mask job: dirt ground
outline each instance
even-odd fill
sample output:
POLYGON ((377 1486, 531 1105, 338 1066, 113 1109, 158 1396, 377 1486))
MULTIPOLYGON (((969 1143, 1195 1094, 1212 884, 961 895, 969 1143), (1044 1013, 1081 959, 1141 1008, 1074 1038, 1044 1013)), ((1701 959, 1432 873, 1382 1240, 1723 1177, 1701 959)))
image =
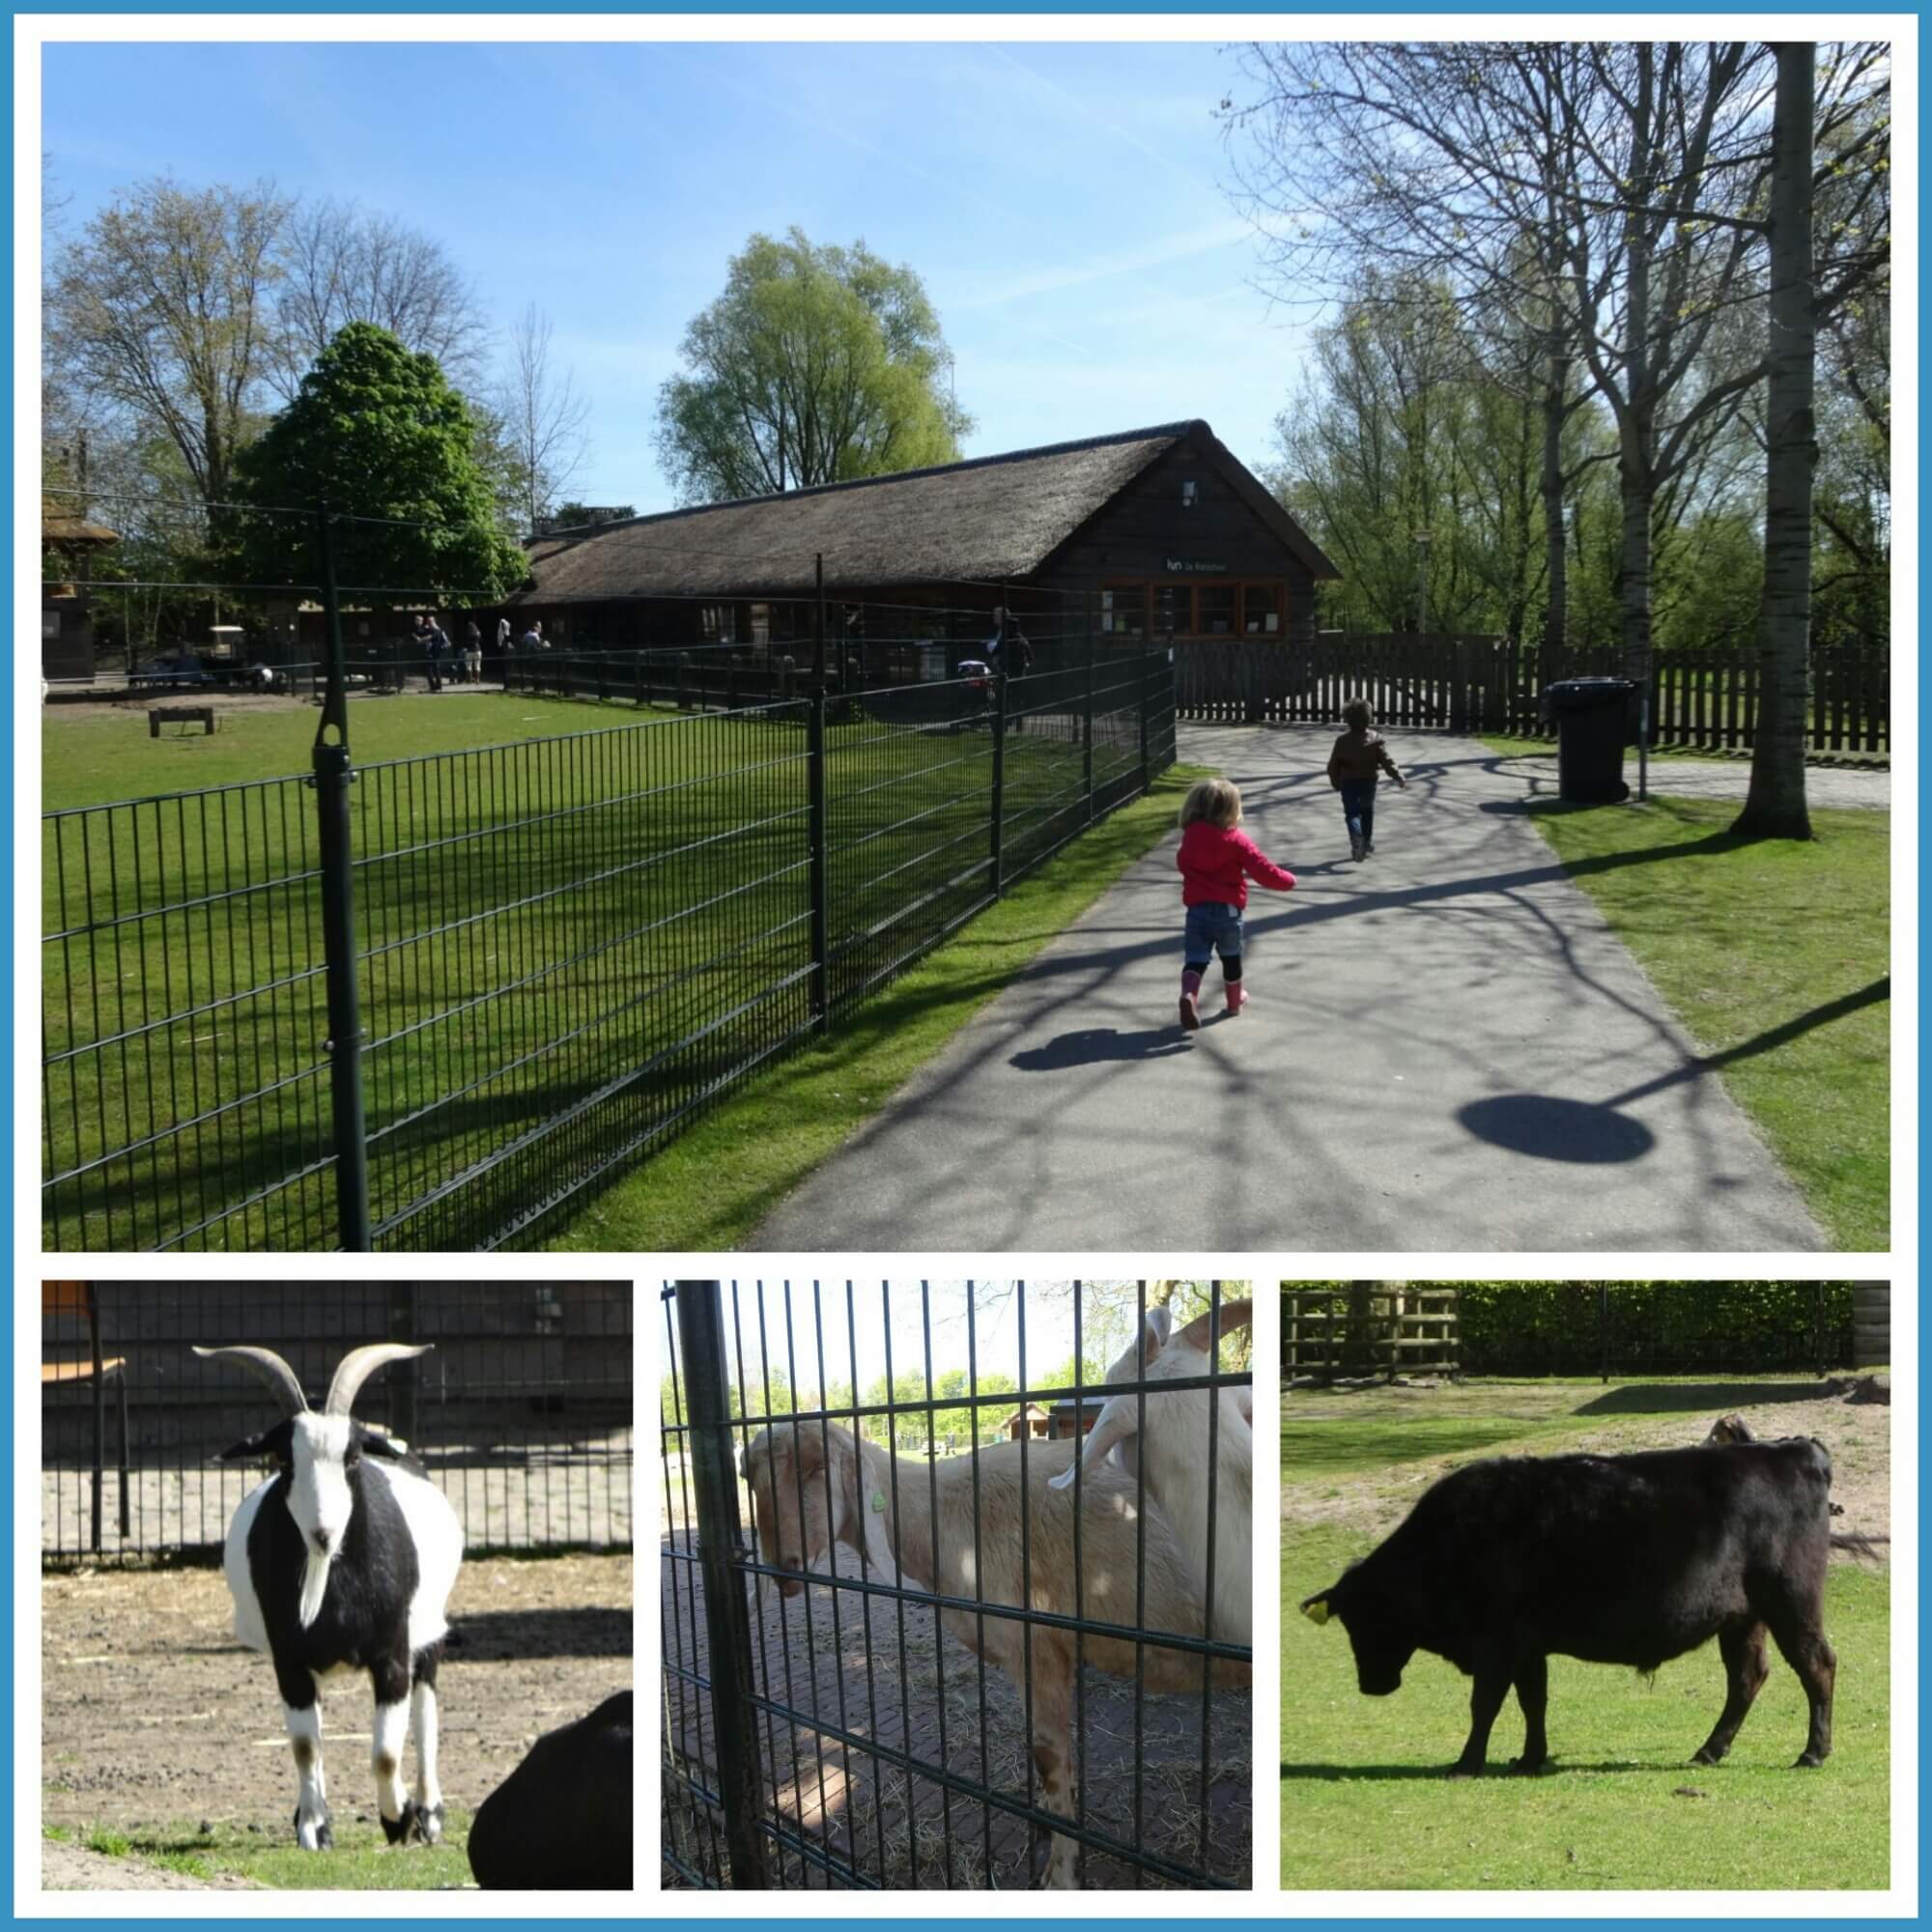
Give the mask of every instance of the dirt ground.
POLYGON ((72 1843, 45 1841, 41 1846, 42 1883, 45 1890, 119 1890, 123 1889, 218 1890, 268 1889, 252 1880, 233 1875, 203 1879, 152 1865, 130 1858, 113 1858, 72 1843))
MULTIPOLYGON (((1719 1381, 1618 1385, 1599 1389, 1574 1384, 1471 1382, 1323 1394, 1283 1390, 1283 1421, 1367 1420, 1370 1413, 1398 1427, 1404 1418, 1464 1417, 1522 1422, 1527 1454, 1619 1453, 1698 1444, 1720 1415, 1740 1414, 1758 1437, 1816 1436, 1833 1458, 1833 1499, 1845 1510, 1833 1528, 1876 1537, 1889 1534, 1889 1408, 1882 1404, 1853 1404, 1815 1381, 1719 1381), (1601 1426, 1540 1436, 1531 1432, 1552 1415, 1601 1415, 1601 1426)), ((1499 1446, 1397 1463, 1385 1470, 1283 1483, 1281 1509, 1283 1523, 1335 1525, 1378 1539, 1395 1527, 1426 1488, 1449 1470, 1484 1454, 1510 1453, 1499 1446)))
MULTIPOLYGON (((46 1823, 133 1831, 205 1819, 286 1832, 294 1809, 295 1780, 270 1662, 233 1640, 231 1601, 219 1570, 90 1571, 43 1578, 43 1806, 46 1823)), ((452 1635, 440 1677, 441 1777, 447 1802, 471 1810, 514 1768, 539 1734, 572 1720, 633 1681, 633 1558, 596 1555, 526 1560, 487 1559, 464 1565, 450 1605, 452 1635)), ((372 1822, 376 1816, 367 1758, 371 1718, 367 1682, 342 1677, 324 1690, 330 1803, 338 1816, 372 1822)))
MULTIPOLYGON (((902 1653, 897 1605, 872 1599, 869 1634, 857 1598, 818 1588, 788 1602, 767 1586, 753 1608, 754 1690, 828 1725, 1026 1801, 1030 1764, 1025 1706, 1016 1686, 996 1666, 983 1669, 984 1729, 980 1661, 962 1642, 938 1632, 933 1611, 907 1607, 902 1653)), ((1028 1824, 825 1735, 815 1724, 765 1719, 758 1732, 767 1794, 784 1822, 891 1889, 1027 1889, 1045 1850, 1032 1858, 1028 1824)), ((1238 1886, 1248 1884, 1252 1865, 1251 1694, 1216 1690, 1208 1714, 1208 1839, 1202 1843, 1203 1707, 1199 1695, 1147 1695, 1137 1743, 1134 1686, 1090 1668, 1083 1674, 1084 1717, 1076 1703, 1076 1754, 1083 1739, 1088 1826, 1238 1886), (1135 1767, 1139 1766, 1141 1825, 1135 1830, 1135 1767)), ((664 1556, 663 1636, 669 1662, 708 1675, 702 1586, 696 1565, 664 1556)), ((712 1789, 718 1788, 708 1701, 673 1676, 668 1679, 668 1721, 674 1747, 712 1789)), ((678 1813, 668 1777, 666 1835, 689 1861, 710 1868, 718 1857, 709 1824, 678 1813)), ((1089 1850, 1083 1884, 1090 1889, 1170 1884, 1106 1853, 1089 1850)), ((790 1855, 778 1881, 788 1888, 825 1886, 824 1872, 790 1855)))

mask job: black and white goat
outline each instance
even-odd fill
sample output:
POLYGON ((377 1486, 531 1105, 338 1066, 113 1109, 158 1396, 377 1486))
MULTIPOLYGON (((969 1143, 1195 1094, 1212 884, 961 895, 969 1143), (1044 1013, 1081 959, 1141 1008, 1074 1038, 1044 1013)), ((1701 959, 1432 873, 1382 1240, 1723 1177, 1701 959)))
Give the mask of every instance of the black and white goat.
POLYGON ((280 1399, 286 1415, 277 1426, 224 1452, 222 1461, 273 1459, 278 1470, 242 1499, 229 1526, 223 1556, 239 1640, 272 1659, 298 1780, 295 1833, 304 1850, 333 1846, 325 1788, 318 1679, 339 1671, 367 1671, 374 1690, 373 1760, 378 1804, 387 1841, 437 1842, 444 1815, 437 1773, 437 1672, 446 1633, 445 1606, 462 1559, 463 1532, 452 1507, 401 1444, 352 1418, 352 1404, 366 1378, 388 1363, 424 1354, 426 1347, 377 1343, 355 1349, 338 1364, 321 1411, 311 1410, 294 1370, 273 1351, 252 1347, 196 1348, 197 1356, 238 1363, 262 1378, 280 1399), (407 1798, 401 1774, 405 1736, 412 1725, 417 1754, 417 1796, 407 1798))

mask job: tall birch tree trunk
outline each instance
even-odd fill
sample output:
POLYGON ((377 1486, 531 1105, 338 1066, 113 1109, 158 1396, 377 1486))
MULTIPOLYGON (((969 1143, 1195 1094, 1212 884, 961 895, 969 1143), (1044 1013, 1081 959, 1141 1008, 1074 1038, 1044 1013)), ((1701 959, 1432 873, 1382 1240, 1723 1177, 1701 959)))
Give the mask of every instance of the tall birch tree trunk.
POLYGON ((1813 408, 1815 355, 1812 214, 1815 44, 1778 43, 1772 184, 1767 420, 1768 437, 1764 579, 1759 639, 1760 703, 1747 805, 1732 830, 1747 837, 1810 838, 1804 759, 1808 690, 1813 474, 1817 455, 1813 408))

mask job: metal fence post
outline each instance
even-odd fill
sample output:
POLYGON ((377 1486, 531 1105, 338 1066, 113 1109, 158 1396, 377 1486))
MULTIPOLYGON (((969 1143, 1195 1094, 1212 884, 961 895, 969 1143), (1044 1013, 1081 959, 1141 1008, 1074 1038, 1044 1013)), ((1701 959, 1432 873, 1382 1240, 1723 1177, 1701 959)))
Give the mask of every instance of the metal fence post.
POLYGON ((811 1006, 816 1030, 829 1031, 831 1012, 829 962, 828 801, 826 742, 827 697, 821 681, 810 696, 808 712, 808 736, 810 941, 811 967, 811 1006))
POLYGON ((1091 827, 1094 816, 1094 753, 1096 640, 1094 620, 1095 592, 1091 592, 1083 600, 1086 614, 1085 696, 1083 720, 1083 780, 1086 807, 1086 821, 1091 827))
POLYGON ((1151 783, 1150 759, 1150 673, 1151 654, 1144 653, 1140 663, 1139 685, 1139 739, 1140 791, 1145 794, 1151 783))
POLYGON ((990 827, 990 893, 996 900, 1003 893, 1003 867, 1005 783, 1004 764, 1008 693, 1008 675, 1002 668, 993 677, 993 707, 991 721, 992 773, 990 827))
POLYGON ((313 781, 317 793, 319 852, 322 891, 330 1085, 340 1241, 345 1252, 367 1252, 371 1245, 366 1136, 360 1070, 361 1044, 350 787, 354 781, 348 739, 345 671, 330 516, 326 503, 317 511, 327 685, 312 753, 313 781))
MULTIPOLYGON (((385 1379, 389 1420, 393 1432, 412 1445, 418 1438, 417 1406, 419 1360, 395 1363, 385 1379)), ((396 1283, 389 1288, 388 1340, 414 1345, 419 1335, 419 1286, 415 1283, 396 1283)))
POLYGON ((731 1564, 742 1548, 731 1430, 720 1282, 679 1280, 676 1289, 690 1452, 698 1520, 698 1547, 708 1638, 714 1738, 732 1890, 768 1889, 756 1754, 750 1620, 744 1582, 731 1564))

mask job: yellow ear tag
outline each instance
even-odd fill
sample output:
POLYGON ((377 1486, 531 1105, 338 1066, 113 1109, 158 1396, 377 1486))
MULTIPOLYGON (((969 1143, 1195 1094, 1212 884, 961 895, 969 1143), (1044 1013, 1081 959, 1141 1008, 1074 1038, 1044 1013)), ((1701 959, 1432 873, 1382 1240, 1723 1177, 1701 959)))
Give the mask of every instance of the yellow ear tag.
POLYGON ((1305 1606, 1303 1612, 1309 1619, 1318 1625, 1323 1625, 1330 1619, 1331 1611, 1326 1599, 1317 1601, 1305 1606))

